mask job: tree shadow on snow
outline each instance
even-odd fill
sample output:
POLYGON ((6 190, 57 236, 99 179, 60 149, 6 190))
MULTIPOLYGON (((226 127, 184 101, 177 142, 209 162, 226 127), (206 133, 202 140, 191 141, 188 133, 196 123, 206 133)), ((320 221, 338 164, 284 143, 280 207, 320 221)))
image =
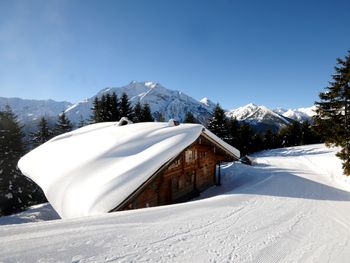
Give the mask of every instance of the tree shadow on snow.
POLYGON ((301 171, 295 171, 273 168, 265 164, 251 167, 239 164, 239 167, 235 169, 228 169, 227 172, 223 168, 222 186, 213 189, 214 191, 208 194, 212 196, 215 192, 219 193, 219 191, 227 195, 240 194, 264 195, 268 196, 285 197, 318 200, 341 201, 350 201, 350 192, 338 189, 297 175, 308 175, 301 171))

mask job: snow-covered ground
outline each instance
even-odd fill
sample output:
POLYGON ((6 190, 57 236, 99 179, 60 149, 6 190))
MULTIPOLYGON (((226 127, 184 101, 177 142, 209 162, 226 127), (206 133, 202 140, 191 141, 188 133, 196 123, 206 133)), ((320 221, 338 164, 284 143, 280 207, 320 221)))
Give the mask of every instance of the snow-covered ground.
POLYGON ((17 224, 28 223, 46 221, 60 219, 59 215, 57 213, 48 202, 43 204, 41 204, 33 206, 27 209, 28 210, 13 215, 0 217, 0 226, 2 225, 17 224))
POLYGON ((348 262, 350 255, 350 185, 341 178, 341 166, 339 161, 334 155, 336 150, 326 148, 322 145, 303 146, 262 152, 255 157, 255 166, 251 167, 240 164, 228 164, 223 171, 223 186, 211 188, 201 195, 203 199, 181 204, 115 213, 90 217, 15 225, 5 225, 0 227, 0 261, 9 262, 133 262, 145 261, 156 262, 229 262, 348 262))

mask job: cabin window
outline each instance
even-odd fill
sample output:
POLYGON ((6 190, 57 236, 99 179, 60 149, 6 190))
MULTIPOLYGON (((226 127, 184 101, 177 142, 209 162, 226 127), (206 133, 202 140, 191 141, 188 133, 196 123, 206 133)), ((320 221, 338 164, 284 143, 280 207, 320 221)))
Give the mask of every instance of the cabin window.
POLYGON ((173 169, 178 167, 178 165, 179 167, 181 163, 181 159, 179 157, 178 159, 172 162, 168 169, 173 169))
POLYGON ((194 161, 196 158, 196 152, 192 150, 188 150, 186 151, 185 152, 185 159, 186 163, 188 163, 194 161))

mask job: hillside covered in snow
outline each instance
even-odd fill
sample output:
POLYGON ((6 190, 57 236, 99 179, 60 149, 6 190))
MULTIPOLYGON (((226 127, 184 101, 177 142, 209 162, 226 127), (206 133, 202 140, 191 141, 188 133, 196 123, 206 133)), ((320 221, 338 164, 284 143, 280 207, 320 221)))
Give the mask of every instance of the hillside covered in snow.
POLYGON ((114 213, 90 217, 15 225, 0 225, 0 261, 9 262, 115 262, 149 261, 154 262, 334 262, 347 262, 350 257, 350 183, 342 174, 340 161, 334 156, 337 149, 330 149, 322 145, 310 145, 301 147, 285 148, 262 152, 254 156, 254 166, 248 166, 238 163, 226 165, 223 170, 222 186, 211 188, 202 194, 199 199, 187 203, 114 213))

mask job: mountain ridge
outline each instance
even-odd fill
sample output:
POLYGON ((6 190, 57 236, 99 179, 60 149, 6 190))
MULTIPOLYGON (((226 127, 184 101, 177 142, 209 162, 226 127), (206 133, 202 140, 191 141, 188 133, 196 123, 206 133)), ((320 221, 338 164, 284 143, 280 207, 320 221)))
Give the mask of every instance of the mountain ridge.
MULTIPOLYGON (((105 94, 115 92, 119 98, 124 91, 128 96, 132 105, 134 105, 138 102, 142 103, 148 103, 156 120, 161 114, 166 119, 174 118, 183 121, 187 112, 191 112, 202 124, 206 124, 217 104, 205 97, 199 101, 180 91, 168 89, 156 82, 148 81, 133 81, 126 85, 119 87, 108 87, 100 90, 93 96, 74 103, 64 101, 60 102, 51 99, 47 100, 38 100, 15 98, 6 98, 0 97, 0 109, 4 108, 6 104, 9 104, 21 123, 31 126, 35 126, 39 118, 44 116, 53 122, 56 117, 63 111, 74 124, 78 124, 81 119, 89 119, 91 115, 92 102, 95 97, 100 97, 105 94)), ((236 117, 239 121, 248 123, 254 126, 259 130, 265 130, 270 128, 276 130, 288 124, 293 119, 301 122, 306 120, 310 120, 314 113, 315 106, 305 108, 293 109, 282 109, 284 108, 271 109, 262 105, 258 106, 252 102, 244 106, 226 111, 227 117, 236 117)))

